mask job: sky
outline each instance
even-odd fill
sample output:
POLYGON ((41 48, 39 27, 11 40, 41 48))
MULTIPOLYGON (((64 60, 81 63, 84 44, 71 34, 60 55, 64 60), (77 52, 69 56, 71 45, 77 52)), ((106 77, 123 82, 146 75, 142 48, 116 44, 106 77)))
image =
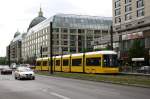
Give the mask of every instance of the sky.
POLYGON ((84 15, 99 16, 112 17, 112 0, 0 0, 0 57, 6 56, 6 48, 10 43, 14 36, 15 32, 20 31, 18 32, 22 33, 26 32, 29 25, 33 18, 37 17, 41 5, 44 17, 48 18, 54 15, 59 13, 70 14, 84 15))

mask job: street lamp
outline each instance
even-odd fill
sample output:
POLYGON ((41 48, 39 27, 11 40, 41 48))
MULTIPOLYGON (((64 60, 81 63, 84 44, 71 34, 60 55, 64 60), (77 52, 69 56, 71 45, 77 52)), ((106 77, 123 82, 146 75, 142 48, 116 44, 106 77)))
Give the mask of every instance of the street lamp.
MULTIPOLYGON (((53 74, 53 33, 52 35, 53 31, 52 22, 50 22, 50 62, 49 67, 50 65, 51 69, 50 73, 53 74)), ((48 60, 49 62, 49 59, 48 60)))
POLYGON ((113 29, 111 24, 110 31, 110 40, 111 46, 111 50, 113 50, 113 29))
POLYGON ((10 66, 10 44, 8 47, 8 58, 9 68, 10 66))

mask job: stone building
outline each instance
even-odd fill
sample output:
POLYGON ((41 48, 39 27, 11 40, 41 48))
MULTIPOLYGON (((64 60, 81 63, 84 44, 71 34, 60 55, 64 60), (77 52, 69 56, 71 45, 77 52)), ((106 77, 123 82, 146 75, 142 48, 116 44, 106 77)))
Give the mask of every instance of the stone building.
POLYGON ((150 8, 150 1, 148 0, 112 0, 113 2, 113 26, 114 32, 118 34, 119 36, 119 41, 118 39, 119 45, 119 47, 120 59, 125 60, 127 60, 129 57, 128 52, 132 45, 134 41, 138 39, 139 40, 141 41, 141 47, 142 45, 145 49, 145 56, 144 54, 146 64, 150 63, 150 57, 149 59, 150 51, 150 12, 149 14, 150 8))

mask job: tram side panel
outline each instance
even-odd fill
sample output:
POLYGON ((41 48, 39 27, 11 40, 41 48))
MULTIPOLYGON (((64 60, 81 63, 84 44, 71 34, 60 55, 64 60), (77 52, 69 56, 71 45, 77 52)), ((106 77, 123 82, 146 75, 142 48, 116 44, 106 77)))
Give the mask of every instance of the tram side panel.
POLYGON ((85 54, 85 62, 84 60, 85 64, 85 73, 102 73, 102 61, 101 63, 102 59, 102 55, 98 54, 100 55, 89 54, 91 55, 85 54))
POLYGON ((72 55, 71 60, 71 72, 83 72, 83 57, 81 56, 77 57, 73 57, 72 55))
POLYGON ((40 71, 41 69, 41 62, 42 61, 38 60, 37 59, 36 64, 35 70, 40 71))
POLYGON ((65 72, 70 72, 70 55, 64 55, 62 58, 62 71, 65 72))

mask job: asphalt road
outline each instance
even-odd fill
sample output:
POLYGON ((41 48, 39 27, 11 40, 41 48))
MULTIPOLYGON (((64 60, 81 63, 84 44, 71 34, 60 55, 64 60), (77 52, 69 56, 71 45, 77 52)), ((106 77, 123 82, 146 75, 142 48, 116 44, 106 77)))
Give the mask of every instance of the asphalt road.
POLYGON ((110 84, 105 83, 95 82, 81 80, 62 78, 54 77, 40 76, 36 76, 36 79, 34 80, 15 80, 13 76, 14 75, 0 75, 0 99, 149 99, 150 95, 150 89, 146 88, 142 88, 136 87, 126 86, 110 84))

